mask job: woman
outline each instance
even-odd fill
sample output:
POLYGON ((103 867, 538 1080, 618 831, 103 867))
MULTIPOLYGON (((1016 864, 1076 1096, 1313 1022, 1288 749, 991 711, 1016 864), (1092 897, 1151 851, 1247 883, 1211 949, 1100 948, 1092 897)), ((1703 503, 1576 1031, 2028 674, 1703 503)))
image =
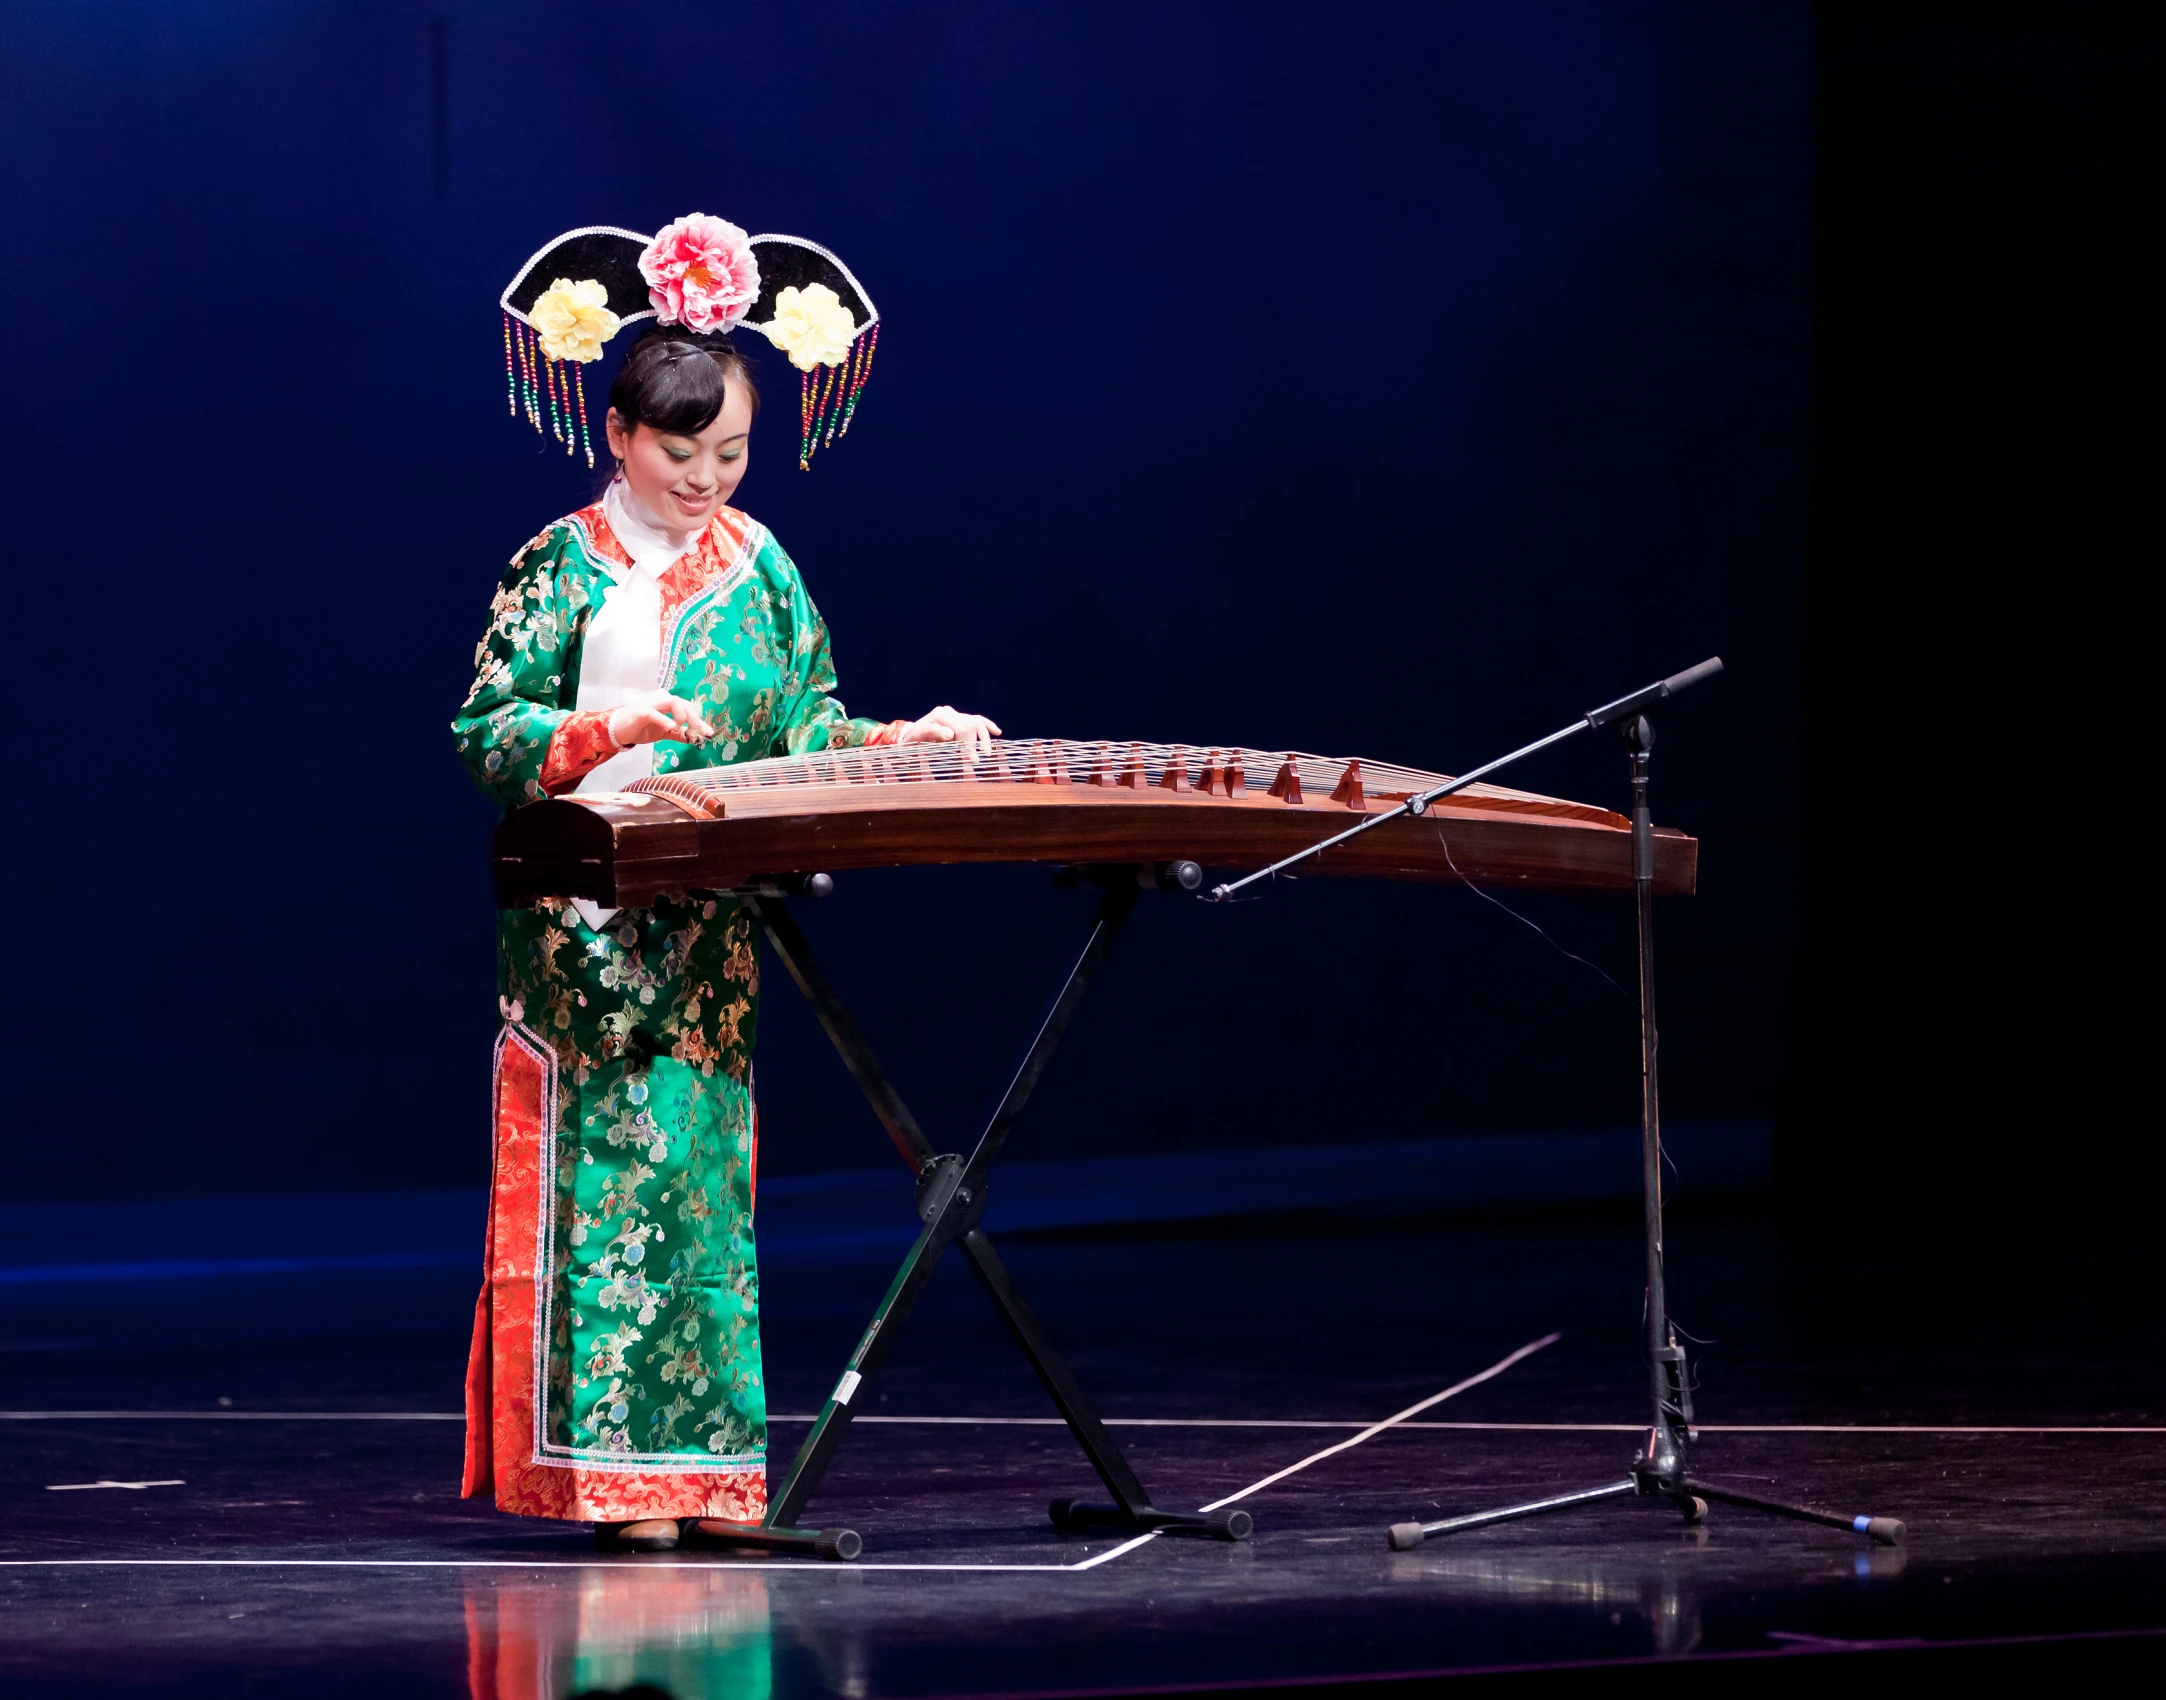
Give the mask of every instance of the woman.
MULTIPOLYGON (((466 1494, 491 1492, 504 1511, 594 1522, 605 1543, 663 1551, 707 1517, 754 1523, 764 1512, 766 1426, 752 1217, 757 1141, 750 1066, 759 982, 749 919, 725 896, 687 892, 632 910, 558 898, 500 916, 496 1139, 488 1260, 469 1371, 466 1494)), ((837 699, 827 632, 794 565, 761 525, 727 504, 746 473, 758 395, 737 349, 668 314, 627 356, 610 392, 605 438, 618 470, 598 502, 549 526, 512 559, 477 655, 478 678, 454 725, 459 750, 481 787, 505 806, 575 790, 613 790, 648 774, 862 744, 989 740, 1000 728, 944 706, 910 723, 851 719, 837 699)))

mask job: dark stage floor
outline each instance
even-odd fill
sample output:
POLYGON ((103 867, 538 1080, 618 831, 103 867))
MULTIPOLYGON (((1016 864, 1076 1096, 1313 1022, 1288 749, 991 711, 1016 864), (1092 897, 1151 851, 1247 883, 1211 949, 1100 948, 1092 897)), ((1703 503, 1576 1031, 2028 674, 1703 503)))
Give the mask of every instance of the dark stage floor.
MULTIPOLYGON (((1010 1266, 1109 1413, 1160 1503, 1195 1506, 1240 1491, 1556 1331, 1561 1338, 1403 1425, 1255 1491, 1252 1542, 1069 1540, 1046 1522, 1046 1499, 1096 1489, 959 1262, 950 1259, 808 1520, 861 1530, 866 1554, 853 1566, 692 1554, 600 1559, 579 1531, 509 1518, 456 1498, 466 1276, 431 1269, 256 1284, 208 1280, 60 1296, 9 1354, 2 1683, 9 1694, 152 1690, 466 1695, 534 1700, 645 1679, 680 1695, 1035 1693, 1690 1656, 1686 1668, 1713 1671, 1725 1653, 1783 1660, 1871 1645, 2008 1643, 1967 1657, 2157 1657, 2166 1625, 2166 1409, 2149 1253, 2096 1248, 2041 1288, 2024 1267, 1817 1259, 1753 1215, 1683 1217, 1671 1230, 1677 1313, 1698 1336, 1702 1473, 1746 1488, 1907 1519, 1903 1548, 1725 1509, 1695 1530, 1653 1506, 1621 1503, 1387 1551, 1386 1524, 1617 1478, 1638 1435, 1637 1240, 1629 1219, 1596 1217, 1010 1243, 1010 1266), (429 1333, 386 1334, 390 1320, 441 1322, 429 1333)), ((813 1410, 893 1261, 886 1249, 768 1262, 769 1383, 778 1413, 813 1410)), ((805 1431, 778 1420, 778 1451, 805 1431)))

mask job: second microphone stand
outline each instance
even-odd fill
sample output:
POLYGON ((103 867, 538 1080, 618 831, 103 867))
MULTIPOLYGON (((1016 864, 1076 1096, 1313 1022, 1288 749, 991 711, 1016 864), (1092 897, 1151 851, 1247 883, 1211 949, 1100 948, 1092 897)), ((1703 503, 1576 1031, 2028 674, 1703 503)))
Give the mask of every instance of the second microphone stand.
POLYGON ((1646 1345, 1653 1419, 1646 1442, 1623 1478, 1533 1501, 1433 1521, 1396 1523, 1387 1531, 1390 1547, 1407 1551, 1429 1538, 1608 1500, 1632 1497, 1668 1502, 1691 1524, 1704 1520, 1713 1501, 1853 1531, 1885 1546, 1899 1543, 1905 1530, 1901 1520, 1867 1514, 1848 1515, 1767 1498, 1711 1483, 1691 1473, 1689 1465, 1692 1414, 1685 1354, 1667 1314, 1663 1262, 1662 1181, 1653 942, 1653 828, 1649 800, 1649 759, 1654 740, 1653 724, 1639 709, 1720 668, 1711 662, 1619 702, 1631 712, 1596 711, 1571 730, 1608 723, 1620 724, 1630 759, 1632 803, 1632 868, 1637 917, 1642 1075, 1642 1167, 1646 1302, 1646 1345))

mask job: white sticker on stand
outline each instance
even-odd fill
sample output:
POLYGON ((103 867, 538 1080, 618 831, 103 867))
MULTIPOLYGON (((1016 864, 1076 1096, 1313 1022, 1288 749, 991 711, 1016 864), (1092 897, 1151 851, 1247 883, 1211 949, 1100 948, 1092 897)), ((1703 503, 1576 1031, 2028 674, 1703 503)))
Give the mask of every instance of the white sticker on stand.
POLYGON ((855 1370, 846 1371, 838 1384, 833 1396, 835 1404, 847 1406, 861 1382, 861 1375, 855 1370))

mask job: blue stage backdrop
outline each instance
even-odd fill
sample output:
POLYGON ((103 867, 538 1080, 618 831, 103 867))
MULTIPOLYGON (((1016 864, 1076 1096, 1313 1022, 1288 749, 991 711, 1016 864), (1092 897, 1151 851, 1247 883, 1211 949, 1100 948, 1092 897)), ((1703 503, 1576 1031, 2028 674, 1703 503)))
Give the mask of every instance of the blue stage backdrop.
MULTIPOLYGON (((505 559, 598 482, 506 414, 496 294, 542 240, 585 222, 647 228, 694 209, 827 242, 860 273, 886 317, 879 366, 847 444, 795 470, 793 372, 766 354, 769 411, 740 500, 792 550, 835 633, 844 700, 883 718, 953 701, 1025 734, 1245 741, 1462 769, 1650 677, 1720 651, 1731 672, 1664 720, 1658 814, 1704 837, 1702 895, 1664 910, 1669 1105, 1684 1120, 1769 1116, 1789 1020, 1797 644, 1806 484, 1809 39, 1804 5, 1517 0, 1453 4, 494 4, 42 3, 12 7, 3 77, 11 566, 8 1029, 18 1061, 6 1129, 18 1199, 475 1186, 485 1176, 487 1055, 495 1024, 485 806, 459 770, 446 729, 505 559)), ((1627 1124, 1637 1105, 1632 1011, 1602 980, 1469 891, 1303 882, 1240 909, 1148 900, 1016 1142, 1019 1158, 1388 1140, 1627 1124)), ((986 1110, 1088 912, 1028 869, 858 874, 805 919, 922 1119, 951 1144, 986 1110)), ((769 983, 759 1068, 766 1166, 780 1174, 884 1162, 881 1137, 784 980, 769 983)), ((1627 906, 1555 899, 1523 906, 1559 943, 1630 982, 1627 906)), ((1519 774, 1523 785, 1617 803, 1622 756, 1591 741, 1519 774)))

